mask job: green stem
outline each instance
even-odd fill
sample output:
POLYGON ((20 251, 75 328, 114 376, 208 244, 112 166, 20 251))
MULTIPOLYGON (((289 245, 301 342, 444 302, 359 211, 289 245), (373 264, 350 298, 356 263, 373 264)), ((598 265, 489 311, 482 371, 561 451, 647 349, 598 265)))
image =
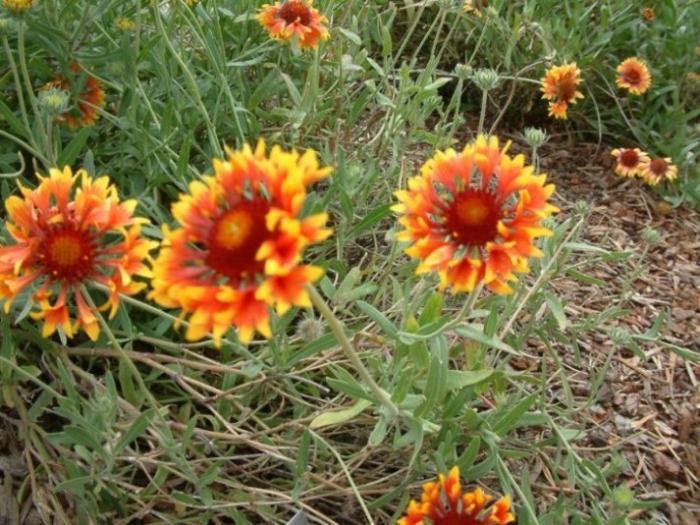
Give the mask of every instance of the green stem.
POLYGON ((485 118, 488 99, 488 90, 482 90, 482 95, 481 108, 478 129, 478 133, 479 135, 483 133, 485 118))
POLYGON ((346 335, 342 324, 326 303, 315 287, 308 285, 306 288, 313 304, 317 308, 328 324, 331 330, 336 337, 345 355, 350 361, 361 378, 374 394, 379 401, 388 409, 392 416, 398 416, 400 412, 398 408, 393 402, 387 392, 382 389, 374 380, 365 366, 362 362, 346 335))

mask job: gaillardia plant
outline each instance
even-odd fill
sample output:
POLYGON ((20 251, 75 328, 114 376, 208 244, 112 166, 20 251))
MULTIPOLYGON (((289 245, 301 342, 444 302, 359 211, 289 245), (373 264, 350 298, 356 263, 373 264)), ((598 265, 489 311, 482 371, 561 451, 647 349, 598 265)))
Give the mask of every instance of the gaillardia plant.
POLYGON ((9 312, 12 302, 32 286, 37 285, 30 297, 38 311, 32 310, 31 317, 43 320, 43 337, 49 337, 59 327, 68 338, 81 329, 94 341, 99 333, 99 322, 86 297, 84 285, 93 282, 105 286, 110 293, 104 308, 110 308, 110 317, 115 314, 120 303, 120 294, 134 295, 147 285, 133 279, 138 276, 150 277, 146 264, 148 253, 156 244, 140 238, 140 226, 148 220, 132 217, 137 200, 120 202, 115 188, 106 176, 93 180, 83 169, 73 175, 71 168, 66 167, 62 170, 51 169, 48 177, 41 177, 37 188, 31 190, 20 185, 22 197, 10 195, 5 204, 8 216, 6 228, 15 241, 13 245, 0 246, 0 299, 5 299, 5 312, 9 312), (71 313, 71 298, 75 309, 75 321, 71 313), (80 182, 76 190, 73 186, 79 178, 80 182))
POLYGON ((295 37, 298 38, 299 47, 303 49, 312 49, 317 47, 320 41, 328 38, 327 19, 312 6, 314 0, 286 0, 272 5, 268 4, 264 5, 258 14, 258 20, 272 38, 281 41, 288 41, 295 37))
POLYGON ((649 157, 647 153, 637 148, 617 148, 612 150, 611 154, 616 160, 615 173, 625 177, 634 177, 642 174, 642 168, 643 164, 649 161, 649 157))
POLYGON ((541 81, 542 98, 549 101, 549 115, 557 119, 566 119, 569 106, 576 103, 577 99, 584 98, 583 94, 577 89, 581 81, 580 71, 575 62, 574 63, 566 64, 559 66, 555 66, 547 70, 541 81))
POLYGON ((79 64, 71 64, 72 78, 61 76, 47 83, 42 89, 45 90, 55 88, 70 92, 74 101, 74 105, 58 117, 58 121, 65 122, 71 130, 92 125, 99 119, 98 110, 104 105, 105 93, 101 81, 88 73, 79 64))
POLYGON ((511 157, 507 154, 508 144, 501 150, 497 137, 479 136, 475 142, 468 144, 460 153, 453 150, 440 151, 423 165, 420 174, 409 179, 408 189, 395 192, 400 203, 392 207, 399 215, 398 221, 405 229, 397 234, 397 240, 411 242, 405 253, 420 260, 417 273, 435 272, 439 275, 441 288, 451 287, 453 292, 470 292, 481 282, 494 292, 504 294, 513 292, 508 282, 516 280, 515 274, 529 271, 527 257, 539 257, 543 253, 533 244, 536 238, 551 234, 540 222, 558 209, 547 202, 555 187, 546 183, 546 176, 535 173, 534 167, 525 165, 524 155, 511 157))
POLYGON ((459 468, 455 465, 447 475, 439 474, 438 480, 425 483, 420 501, 414 500, 410 501, 404 517, 400 518, 396 525, 506 525, 514 522, 514 516, 511 510, 511 502, 510 497, 506 496, 489 505, 494 498, 487 494, 479 487, 472 491, 462 491, 459 468))
POLYGON ((618 87, 625 89, 632 95, 641 95, 647 91, 651 85, 651 74, 645 62, 635 57, 630 57, 623 61, 616 69, 617 73, 616 83, 618 87))
POLYGON ((210 333, 218 344, 225 333, 233 326, 237 327, 239 340, 245 343, 251 340, 256 331, 270 338, 269 308, 274 307, 282 315, 292 306, 310 307, 310 299, 304 287, 323 275, 322 268, 303 264, 302 252, 308 246, 326 239, 332 232, 326 228, 327 213, 319 213, 305 217, 301 216, 309 185, 327 177, 331 168, 320 168, 316 153, 311 150, 301 154, 274 146, 268 154, 262 139, 253 151, 248 145, 237 151, 228 150, 227 160, 213 160, 215 175, 191 182, 188 193, 182 195, 171 209, 180 226, 173 229, 164 226, 164 240, 159 254, 155 261, 151 297, 163 306, 180 309, 183 317, 189 316, 186 339, 198 340, 210 333))

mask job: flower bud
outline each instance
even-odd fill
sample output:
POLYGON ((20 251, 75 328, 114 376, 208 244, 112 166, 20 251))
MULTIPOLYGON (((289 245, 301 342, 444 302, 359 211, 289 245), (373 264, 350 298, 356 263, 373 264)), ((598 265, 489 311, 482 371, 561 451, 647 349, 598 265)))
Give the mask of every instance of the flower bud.
POLYGON ((59 115, 66 111, 69 101, 69 94, 64 90, 57 87, 51 87, 41 91, 38 96, 39 106, 47 113, 51 115, 59 115))
POLYGON ((472 79, 476 85, 482 89, 482 90, 487 91, 494 89, 498 84, 500 79, 498 74, 495 70, 491 69, 479 69, 474 71, 472 75, 472 79))
POLYGON ((527 144, 532 148, 538 148, 544 144, 548 139, 547 135, 545 131, 539 128, 529 127, 524 129, 524 137, 527 144))

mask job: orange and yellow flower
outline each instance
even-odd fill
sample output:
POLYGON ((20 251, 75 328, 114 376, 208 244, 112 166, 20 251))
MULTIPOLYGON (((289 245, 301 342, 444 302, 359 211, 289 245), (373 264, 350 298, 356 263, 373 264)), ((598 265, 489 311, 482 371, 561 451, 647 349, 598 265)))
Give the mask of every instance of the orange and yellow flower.
POLYGON ((331 170, 319 166, 316 153, 312 149, 301 155, 295 151, 287 152, 275 145, 268 155, 262 139, 254 151, 247 145, 240 151, 228 151, 228 160, 213 160, 215 174, 191 183, 188 194, 181 195, 171 210, 180 227, 174 229, 164 228, 164 242, 155 263, 151 297, 163 306, 182 309, 182 317, 189 316, 189 325, 185 335, 188 340, 199 340, 210 332, 217 344, 232 325, 237 327, 239 340, 247 344, 256 332, 270 338, 269 307, 274 306, 280 315, 293 306, 309 307, 311 302, 304 286, 322 277, 322 268, 303 264, 302 252, 309 245, 326 239, 332 232, 326 228, 327 213, 301 217, 308 185, 327 177, 331 170))
POLYGON ((541 80, 542 85, 541 90, 543 93, 543 98, 549 101, 549 115, 559 119, 566 119, 569 106, 575 104, 579 98, 584 98, 583 94, 577 89, 581 82, 580 71, 575 62, 550 68, 541 80))
POLYGON ((266 4, 262 7, 257 17, 259 22, 268 32, 272 38, 281 41, 289 41, 295 36, 298 40, 299 46, 303 49, 312 49, 317 47, 320 41, 328 38, 329 34, 326 24, 328 19, 319 13, 317 9, 312 7, 313 0, 286 0, 272 5, 266 4))
POLYGON ((617 86, 625 89, 630 93, 634 95, 640 95, 647 91, 651 85, 651 74, 645 62, 635 57, 630 57, 625 60, 618 66, 616 70, 618 74, 616 81, 617 86))
POLYGON ((469 144, 459 153, 451 149, 438 153, 424 164, 419 175, 408 179, 408 189, 395 192, 400 203, 391 208, 399 214, 399 222, 405 229, 397 234, 397 240, 411 242, 405 253, 420 260, 417 274, 432 272, 438 273, 441 289, 451 287, 453 292, 471 292, 480 282, 496 293, 505 294, 513 292, 508 282, 516 280, 515 274, 529 271, 527 257, 539 257, 543 254, 534 244, 535 238, 550 235, 551 231, 542 226, 541 221, 558 210, 547 202, 555 187, 545 183, 546 175, 535 175, 533 166, 525 166, 523 154, 512 157, 506 154, 508 144, 501 151, 497 137, 479 136, 475 142, 469 144))
POLYGON ((99 118, 98 109, 104 105, 105 93, 100 80, 89 74, 79 64, 72 64, 71 69, 73 76, 69 79, 62 76, 46 84, 43 89, 56 88, 72 92, 75 99, 75 106, 62 114, 58 119, 66 124, 72 129, 93 125, 99 118))
POLYGON ((468 13, 472 13, 479 17, 483 17, 482 10, 488 7, 488 0, 465 0, 463 4, 463 10, 468 13))
POLYGON ((33 6, 35 0, 3 0, 3 6, 7 9, 16 13, 19 13, 29 9, 33 6))
POLYGON ((655 12, 653 8, 651 7, 644 7, 642 10, 642 14, 645 20, 648 21, 653 21, 655 17, 655 12))
POLYGON ((49 337, 60 327, 68 338, 81 329, 94 341, 99 332, 98 319, 83 294, 83 285, 90 282, 100 283, 109 289, 109 297, 102 308, 110 308, 110 317, 115 314, 120 302, 120 294, 133 295, 146 286, 133 278, 138 276, 149 277, 150 273, 145 263, 154 244, 140 238, 140 225, 148 221, 132 216, 137 203, 133 200, 120 202, 115 188, 105 176, 93 180, 83 169, 74 174, 69 166, 61 170, 51 169, 48 177, 40 177, 39 186, 32 190, 19 185, 22 196, 10 196, 5 203, 8 219, 6 226, 15 243, 0 247, 0 299, 5 301, 4 310, 8 313, 14 299, 35 286, 31 299, 38 309, 31 314, 33 318, 43 320, 43 337, 49 337), (79 178, 79 187, 73 189, 79 178), (74 321, 71 311, 76 312, 74 321))
POLYGON ((494 497, 486 494, 479 486, 474 491, 463 492, 459 478, 461 473, 456 465, 451 469, 447 475, 439 474, 438 480, 425 483, 420 501, 411 500, 404 516, 398 520, 397 525, 506 525, 515 521, 514 515, 511 511, 511 500, 509 496, 502 497, 489 506, 494 497))
POLYGON ((641 176, 647 184, 654 186, 663 180, 673 181, 677 178, 678 170, 676 166, 672 163, 672 159, 667 157, 665 158, 660 157, 648 159, 642 164, 640 174, 641 176))
POLYGON ((642 165, 650 160, 647 153, 637 148, 617 148, 612 150, 612 156, 616 158, 617 162, 615 169, 615 173, 622 176, 629 177, 637 176, 642 174, 642 165))

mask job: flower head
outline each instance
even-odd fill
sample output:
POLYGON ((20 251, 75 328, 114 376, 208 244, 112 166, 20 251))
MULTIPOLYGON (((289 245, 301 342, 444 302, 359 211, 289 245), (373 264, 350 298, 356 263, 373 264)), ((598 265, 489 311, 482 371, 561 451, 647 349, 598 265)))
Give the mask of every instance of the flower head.
POLYGON ((618 66, 616 70, 618 74, 616 81, 617 86, 625 89, 634 95, 640 95, 647 91, 651 85, 651 75, 645 62, 634 57, 630 57, 625 60, 618 66))
POLYGON ((645 20, 648 21, 653 21, 655 17, 655 12, 653 8, 651 7, 644 7, 642 10, 642 14, 645 20))
POLYGON ((89 309, 81 287, 88 282, 100 283, 109 289, 110 295, 103 308, 110 308, 112 316, 116 313, 120 294, 132 295, 140 291, 145 285, 134 280, 136 276, 150 277, 145 261, 154 244, 140 238, 140 225, 147 220, 132 217, 137 204, 135 200, 120 202, 114 187, 106 176, 93 180, 81 169, 74 176, 69 166, 61 170, 51 169, 48 177, 41 177, 38 187, 32 190, 19 185, 23 197, 11 196, 5 202, 8 217, 7 228, 14 241, 12 245, 0 246, 0 299, 5 300, 5 312, 9 312, 13 300, 30 287, 35 286, 32 296, 33 303, 38 304, 38 312, 32 312, 33 318, 44 320, 43 335, 48 338, 60 326, 67 337, 71 337, 79 329, 85 331, 94 341, 99 334, 98 317, 89 309), (75 320, 72 319, 71 309, 75 311, 75 320), (79 179, 79 187, 73 189, 79 179))
POLYGON ((464 0, 463 7, 464 12, 468 13, 472 13, 481 18, 483 15, 481 10, 487 8, 489 4, 487 0, 464 0))
POLYGON ((3 6, 10 11, 16 13, 20 13, 29 9, 33 6, 35 0, 3 0, 3 6))
POLYGON ((467 145, 460 153, 451 149, 438 153, 422 166, 421 173, 408 181, 408 189, 396 192, 399 203, 392 208, 400 215, 399 222, 405 229, 398 234, 397 239, 411 242, 405 253, 420 260, 417 273, 437 272, 441 288, 452 287, 453 292, 471 292, 480 281, 497 293, 511 293, 508 282, 516 280, 515 273, 529 271, 527 258, 541 256, 541 252, 534 244, 534 238, 549 235, 550 231, 542 226, 541 220, 558 210, 547 202, 555 187, 545 183, 546 175, 535 175, 533 166, 525 166, 523 154, 513 158, 506 154, 508 146, 500 150, 498 138, 479 136, 475 142, 467 145))
POLYGON ((640 174, 646 183, 653 186, 664 180, 674 181, 677 177, 678 169, 672 162, 671 158, 665 158, 659 157, 655 158, 647 159, 642 165, 640 169, 640 174))
POLYGON ((425 483, 420 501, 411 500, 404 517, 400 518, 397 525, 464 525, 506 525, 514 522, 515 518, 511 510, 511 500, 509 496, 501 498, 489 506, 493 497, 487 494, 479 487, 469 492, 463 492, 459 478, 459 470, 457 466, 451 469, 447 475, 440 474, 437 480, 425 483))
POLYGON ((126 32, 133 31, 136 27, 136 23, 132 20, 126 17, 121 16, 116 21, 116 25, 119 30, 126 32))
POLYGON ((621 176, 630 177, 641 175, 642 171, 642 165, 650 160, 648 154, 637 148, 618 148, 611 151, 612 156, 616 158, 617 162, 614 172, 621 176))
POLYGON ((543 93, 543 98, 549 101, 549 115, 559 119, 566 119, 568 107, 576 103, 578 99, 584 97, 582 93, 578 91, 578 87, 581 82, 580 71, 575 63, 551 67, 541 80, 542 84, 541 89, 543 93))
POLYGON ((266 337, 270 336, 269 307, 274 306, 279 314, 284 314, 292 305, 308 307, 311 301, 304 287, 324 274, 321 268, 302 264, 302 252, 308 245, 324 240, 332 232, 325 228, 327 213, 302 217, 301 213, 307 193, 307 186, 326 177, 331 169, 319 167, 316 153, 310 150, 302 155, 294 151, 286 152, 275 145, 267 155, 262 139, 254 151, 247 145, 240 151, 228 151, 228 160, 214 160, 215 175, 191 183, 188 194, 181 195, 171 209, 180 226, 175 229, 164 228, 165 241, 155 262, 151 297, 164 306, 182 309, 182 317, 189 315, 188 340, 200 339, 211 332, 217 344, 232 325, 238 327, 238 339, 247 343, 257 331, 266 337))
POLYGON ((73 75, 70 79, 62 76, 46 84, 41 90, 56 88, 71 92, 76 101, 75 107, 65 112, 59 117, 60 121, 64 122, 72 129, 93 125, 99 118, 98 109, 104 105, 105 95, 101 81, 90 75, 78 64, 72 64, 71 68, 73 75))
POLYGON ((259 22, 268 32, 272 38, 282 41, 288 41, 297 36, 301 49, 312 49, 317 47, 320 41, 328 38, 329 34, 326 25, 327 21, 326 17, 321 15, 318 10, 312 7, 313 0, 286 0, 272 5, 266 4, 262 7, 257 17, 259 22))

